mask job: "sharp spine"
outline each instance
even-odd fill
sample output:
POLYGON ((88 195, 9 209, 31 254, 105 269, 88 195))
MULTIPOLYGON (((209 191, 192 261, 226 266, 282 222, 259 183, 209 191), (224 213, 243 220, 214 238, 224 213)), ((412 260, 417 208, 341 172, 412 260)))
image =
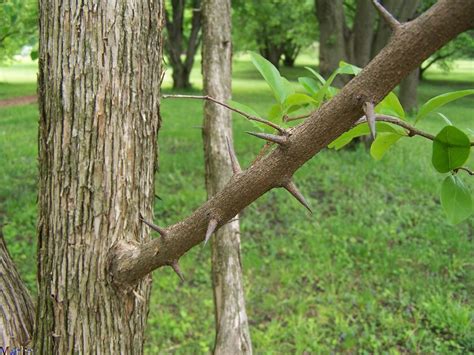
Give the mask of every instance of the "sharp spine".
POLYGON ((283 187, 295 197, 298 201, 299 202, 312 214, 312 211, 307 202, 301 193, 296 186, 292 180, 285 185, 283 187))
POLYGON ((139 219, 140 217, 140 220, 152 229, 157 232, 163 237, 167 236, 166 235, 166 230, 152 223, 145 220, 141 214, 140 213, 139 219))
POLYGON ((233 148, 228 137, 226 135, 226 141, 229 155, 232 167, 233 173, 236 174, 241 172, 242 170, 238 161, 237 157, 233 148))
POLYGON ((374 108, 374 104, 370 102, 366 102, 363 107, 365 114, 369 127, 371 136, 374 141, 376 137, 376 118, 374 108))
POLYGON ((288 143, 288 139, 286 136, 282 136, 264 133, 248 132, 246 132, 246 133, 261 139, 274 143, 284 146, 288 143))
POLYGON ((211 236, 217 228, 218 222, 216 219, 212 218, 209 222, 204 242, 204 245, 206 245, 209 240, 211 236))
POLYGON ((185 281, 184 276, 180 268, 178 260, 173 260, 171 264, 170 265, 174 271, 178 276, 183 283, 185 281))

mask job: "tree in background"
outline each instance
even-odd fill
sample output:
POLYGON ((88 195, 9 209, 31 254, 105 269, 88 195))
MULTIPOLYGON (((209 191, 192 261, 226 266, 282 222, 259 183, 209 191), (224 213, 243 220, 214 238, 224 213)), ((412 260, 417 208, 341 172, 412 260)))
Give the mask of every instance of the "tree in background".
POLYGON ((37 19, 38 13, 36 0, 6 0, 0 2, 0 62, 5 60, 18 53, 21 48, 26 45, 34 45, 37 41, 37 19))
POLYGON ((166 26, 165 49, 169 63, 172 69, 173 87, 176 89, 185 89, 191 87, 190 76, 194 62, 195 56, 201 40, 201 0, 170 0, 165 3, 166 26))
POLYGON ((234 0, 233 5, 234 12, 233 16, 235 45, 240 50, 256 50, 274 65, 278 67, 283 56, 284 64, 288 66, 292 66, 300 50, 314 42, 317 35, 312 16, 313 2, 309 0, 298 1, 276 0, 234 0))
MULTIPOLYGON (((232 222, 226 224, 217 231, 211 241, 212 247, 212 280, 214 296, 216 331, 214 354, 252 354, 252 349, 245 305, 240 248, 240 228, 238 219, 234 218, 232 222)), ((232 50, 231 25, 231 0, 203 0, 203 40, 202 65, 204 94, 226 103, 231 98, 232 50)), ((203 139, 204 143, 207 194, 210 198, 223 189, 237 168, 232 146, 232 118, 231 111, 211 101, 206 101, 204 107, 203 139)))
MULTIPOLYGON (((320 50, 319 54, 320 66, 320 72, 326 77, 337 69, 341 60, 363 67, 385 46, 391 35, 391 29, 384 21, 375 16, 375 10, 371 0, 315 0, 317 17, 319 22, 320 40, 320 50)), ((419 8, 420 0, 385 0, 382 5, 400 21, 404 22, 413 18, 419 8)), ((402 81, 400 88, 400 100, 408 112, 416 106, 416 92, 418 75, 417 71, 402 81)))

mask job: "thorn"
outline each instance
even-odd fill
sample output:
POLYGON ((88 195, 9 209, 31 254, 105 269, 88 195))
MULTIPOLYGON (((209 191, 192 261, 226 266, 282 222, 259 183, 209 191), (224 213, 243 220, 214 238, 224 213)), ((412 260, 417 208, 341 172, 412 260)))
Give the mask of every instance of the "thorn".
POLYGON ((373 103, 369 102, 365 102, 363 106, 364 111, 366 116, 370 131, 372 139, 375 140, 376 136, 376 118, 374 110, 374 106, 373 103))
POLYGON ((146 221, 143 217, 141 213, 140 212, 139 218, 140 220, 151 228, 155 231, 159 233, 162 237, 165 237, 166 235, 166 230, 150 222, 146 221))
POLYGON ((400 28, 401 25, 399 21, 381 4, 380 4, 378 0, 372 0, 373 3, 375 7, 381 16, 393 31, 395 31, 400 28))
POLYGON ((173 260, 170 265, 174 271, 178 276, 183 283, 185 281, 184 276, 180 268, 178 260, 173 260))
POLYGON ((250 132, 247 131, 246 133, 261 139, 284 146, 288 143, 288 138, 285 136, 280 136, 271 134, 250 132))
POLYGON ((285 185, 283 187, 295 197, 312 215, 312 211, 305 199, 292 180, 285 185))
POLYGON ((232 167, 233 173, 236 174, 242 171, 234 150, 230 143, 230 141, 228 137, 226 135, 226 141, 229 155, 232 167))
POLYGON ((212 218, 209 222, 205 238, 204 245, 206 245, 211 236, 214 232, 215 231, 218 224, 218 222, 216 219, 212 218))
POLYGON ((158 200, 162 201, 162 199, 159 195, 156 194, 154 195, 156 199, 157 197, 158 200))

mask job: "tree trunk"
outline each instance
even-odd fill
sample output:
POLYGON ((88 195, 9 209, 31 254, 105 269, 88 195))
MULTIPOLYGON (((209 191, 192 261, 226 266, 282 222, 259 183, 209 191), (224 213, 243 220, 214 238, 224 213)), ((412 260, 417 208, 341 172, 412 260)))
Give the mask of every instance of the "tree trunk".
POLYGON ((171 18, 167 10, 165 14, 166 18, 166 27, 167 31, 166 46, 169 61, 173 71, 173 89, 186 89, 191 87, 190 76, 194 62, 195 55, 200 43, 201 15, 201 0, 193 0, 192 7, 191 29, 187 40, 185 37, 185 26, 184 22, 185 16, 186 0, 171 0, 172 12, 171 18), (185 53, 185 59, 181 57, 185 53), (183 49, 187 46, 186 51, 183 49))
POLYGON ((344 26, 344 15, 343 0, 315 0, 317 17, 318 18, 320 34, 319 47, 319 68, 320 72, 324 77, 328 77, 334 70, 338 68, 339 62, 346 59, 345 49, 344 26))
POLYGON ((30 296, 26 288, 23 283, 12 259, 8 252, 3 236, 1 228, 0 229, 0 330, 0 346, 5 352, 8 348, 10 352, 12 348, 29 348, 32 338, 34 323, 34 307, 30 296))
POLYGON ((416 109, 418 104, 417 97, 417 91, 419 80, 419 69, 416 69, 407 77, 401 82, 399 90, 399 98, 402 105, 407 112, 411 112, 416 109))
MULTIPOLYGON (((216 329, 215 354, 251 354, 252 350, 245 306, 240 249, 240 233, 238 219, 221 227, 212 240, 212 276, 215 307, 216 329)), ((203 0, 203 68, 204 94, 225 102, 231 98, 231 62, 232 58, 231 31, 231 5, 230 0, 203 0)), ((204 126, 203 133, 206 167, 206 184, 209 198, 213 196, 225 186, 233 174, 232 166, 227 146, 227 138, 232 145, 232 120, 231 112, 225 108, 206 101, 204 109, 204 126)))
POLYGON ((162 55, 161 33, 164 15, 161 0, 152 0, 84 3, 71 0, 44 0, 40 2, 39 149, 38 284, 38 305, 35 336, 35 354, 101 353, 116 354, 142 353, 151 282, 151 277, 147 276, 127 287, 115 284, 109 269, 110 255, 126 243, 138 246, 150 240, 148 230, 139 220, 139 214, 151 219, 154 195, 154 178, 157 156, 157 135, 159 127, 159 91, 162 55))
POLYGON ((275 44, 270 42, 266 39, 265 38, 265 43, 261 46, 260 50, 260 54, 269 61, 277 68, 279 68, 280 62, 281 57, 283 53, 281 46, 275 44))
POLYGON ((371 58, 371 53, 372 39, 374 34, 375 14, 374 7, 371 0, 357 0, 357 6, 353 29, 353 38, 354 36, 353 45, 353 54, 354 64, 362 68, 366 66, 371 58))

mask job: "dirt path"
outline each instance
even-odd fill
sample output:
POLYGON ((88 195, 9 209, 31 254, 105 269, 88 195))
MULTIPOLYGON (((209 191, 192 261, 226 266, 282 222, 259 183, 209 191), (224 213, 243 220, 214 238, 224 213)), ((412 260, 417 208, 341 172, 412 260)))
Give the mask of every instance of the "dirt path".
POLYGON ((32 96, 27 96, 17 97, 6 99, 0 100, 0 108, 3 107, 19 105, 24 105, 34 103, 37 101, 37 95, 30 95, 32 96))

